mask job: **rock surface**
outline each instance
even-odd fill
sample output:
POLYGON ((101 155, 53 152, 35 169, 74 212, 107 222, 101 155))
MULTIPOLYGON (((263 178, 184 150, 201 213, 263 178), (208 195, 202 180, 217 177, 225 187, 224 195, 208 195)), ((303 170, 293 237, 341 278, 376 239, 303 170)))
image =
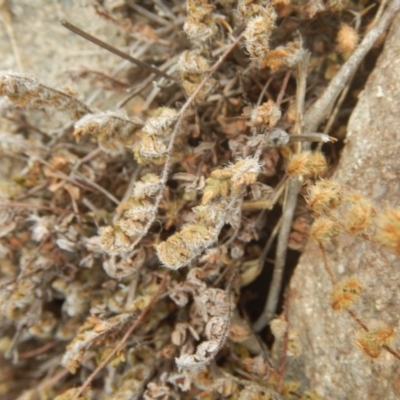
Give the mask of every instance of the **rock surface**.
MULTIPOLYGON (((302 355, 291 364, 288 374, 302 381, 325 399, 379 399, 392 400, 400 398, 400 362, 384 350, 378 359, 369 359, 355 345, 355 331, 359 329, 348 314, 335 312, 329 306, 329 296, 332 286, 323 266, 320 249, 310 240, 290 283, 289 306, 289 323, 299 336, 302 348, 302 355)), ((400 17, 394 21, 379 61, 369 79, 349 122, 346 143, 339 166, 332 179, 343 185, 348 190, 355 191, 372 200, 379 210, 389 206, 400 208, 400 154, 399 150, 400 136, 400 17)), ((327 248, 329 262, 337 279, 355 275, 362 283, 365 289, 362 298, 351 308, 369 328, 385 325, 394 327, 398 335, 400 331, 399 311, 400 307, 400 260, 395 255, 361 239, 343 235, 334 243, 327 248)), ((391 346, 400 350, 399 338, 391 346)))
MULTIPOLYGON (((58 1, 38 0, 34 2, 27 0, 0 1, 0 70, 9 70, 26 73, 30 76, 35 77, 42 83, 61 90, 67 90, 77 95, 80 99, 101 109, 108 109, 110 104, 116 104, 112 97, 114 93, 108 93, 100 89, 94 89, 88 79, 77 79, 72 77, 72 72, 83 69, 99 71, 112 74, 112 71, 123 63, 130 64, 69 31, 60 24, 60 20, 66 20, 107 42, 122 49, 126 41, 119 26, 100 17, 86 1, 76 1, 68 0, 58 1)), ((38 119, 37 113, 27 110, 28 118, 35 126, 44 130, 56 130, 69 122, 62 113, 55 113, 49 117, 42 113, 38 119)), ((13 158, 8 157, 1 160, 0 167, 0 179, 6 180, 21 169, 23 164, 19 163, 13 158)), ((13 128, 6 127, 6 122, 3 118, 1 130, 7 131, 13 128)))
POLYGON ((60 20, 67 20, 88 32, 116 46, 123 46, 124 40, 119 27, 96 14, 93 7, 88 6, 88 2, 67 0, 57 1, 38 0, 34 2, 27 0, 0 2, 0 49, 2 54, 0 65, 0 70, 16 70, 36 76, 40 80, 50 85, 62 86, 71 84, 66 72, 83 66, 106 72, 108 68, 115 66, 120 59, 106 51, 70 32, 60 24, 60 20), (13 33, 16 43, 13 47, 9 28, 13 33), (20 62, 16 61, 19 56, 20 62), (14 53, 18 53, 17 58, 14 53))

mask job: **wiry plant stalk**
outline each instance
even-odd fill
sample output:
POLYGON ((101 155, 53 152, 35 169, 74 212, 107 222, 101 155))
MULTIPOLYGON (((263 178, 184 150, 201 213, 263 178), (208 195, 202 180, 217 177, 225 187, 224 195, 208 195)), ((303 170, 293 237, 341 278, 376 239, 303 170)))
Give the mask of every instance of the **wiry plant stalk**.
POLYGON ((125 53, 95 37, 91 35, 72 24, 66 21, 61 21, 61 24, 66 28, 84 38, 89 41, 90 41, 116 55, 131 62, 136 65, 157 75, 157 76, 161 76, 170 80, 175 81, 176 79, 155 67, 139 60, 125 53))

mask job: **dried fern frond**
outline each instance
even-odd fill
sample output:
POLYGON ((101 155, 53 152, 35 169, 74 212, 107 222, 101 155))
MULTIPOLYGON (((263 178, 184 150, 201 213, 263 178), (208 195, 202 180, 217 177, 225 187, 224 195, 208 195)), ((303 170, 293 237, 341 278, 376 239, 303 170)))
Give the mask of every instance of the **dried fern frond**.
POLYGON ((210 288, 194 294, 194 300, 200 314, 202 314, 205 323, 204 333, 207 340, 203 341, 198 345, 194 354, 190 354, 184 353, 175 360, 178 367, 183 369, 192 370, 198 370, 202 369, 212 361, 221 349, 225 342, 229 334, 230 316, 230 310, 232 309, 231 296, 226 292, 220 289, 210 288))
POLYGON ((245 19, 246 24, 246 28, 244 32, 245 44, 246 49, 251 59, 257 61, 260 65, 265 58, 270 48, 269 41, 276 22, 277 16, 276 12, 273 6, 269 3, 261 5, 255 4, 246 5, 246 1, 240 9, 241 4, 239 4, 239 10, 243 9, 242 13, 245 19))
MULTIPOLYGON (((206 74, 210 69, 210 64, 207 59, 200 54, 201 52, 197 50, 191 51, 184 51, 180 57, 178 67, 181 73, 182 85, 187 95, 191 95, 203 79, 206 74)), ((215 82, 209 80, 206 86, 200 92, 197 97, 197 100, 202 100, 210 93, 212 88, 215 87, 215 82)))
POLYGON ((168 153, 167 148, 169 141, 169 137, 176 122, 178 117, 178 112, 172 108, 160 107, 156 111, 152 117, 148 118, 142 130, 138 134, 138 139, 132 147, 135 159, 139 163, 146 163, 163 164, 168 153))
POLYGON ((154 216, 157 210, 155 209, 153 196, 161 190, 160 178, 154 174, 146 174, 140 181, 136 182, 132 190, 132 195, 118 207, 118 216, 112 226, 108 226, 101 229, 101 245, 106 252, 111 255, 120 255, 132 250, 132 244, 136 238, 140 237, 146 234, 147 221, 154 216))
POLYGON ((23 107, 28 106, 35 109, 58 110, 68 112, 75 118, 79 118, 84 115, 92 112, 88 106, 73 96, 42 84, 35 78, 15 72, 8 72, 2 71, 0 74, 0 94, 6 96, 12 101, 23 107))
POLYGON ((71 373, 75 373, 83 360, 84 353, 93 345, 100 340, 106 335, 127 322, 131 316, 130 312, 124 314, 120 314, 107 320, 101 320, 95 317, 89 317, 86 321, 80 328, 74 340, 67 346, 67 350, 62 359, 62 363, 71 373))
POLYGON ((177 269, 187 265, 207 248, 215 243, 222 228, 226 222, 226 218, 236 198, 240 197, 242 189, 248 185, 256 181, 260 168, 260 162, 255 158, 251 157, 247 157, 223 169, 217 169, 211 173, 211 177, 207 179, 202 201, 202 205, 193 209, 194 213, 194 223, 184 226, 181 231, 174 234, 164 242, 157 245, 157 253, 160 260, 166 267, 173 269, 177 269))
POLYGON ((132 120, 127 118, 122 111, 117 113, 117 112, 107 111, 109 112, 101 112, 86 115, 75 123, 74 136, 78 142, 82 136, 90 134, 98 138, 98 142, 101 149, 108 153, 116 155, 123 153, 125 148, 133 145, 135 132, 143 125, 139 120, 132 120))
POLYGON ((204 41, 210 38, 216 33, 217 29, 213 16, 213 12, 216 7, 207 0, 186 0, 187 8, 187 18, 183 28, 184 30, 191 40, 198 41, 204 41))
POLYGON ((183 227, 183 229, 169 238, 165 241, 156 246, 158 256, 163 265, 171 269, 179 269, 189 264, 192 260, 198 256, 208 247, 215 243, 218 237, 220 231, 225 222, 225 212, 223 204, 213 204, 211 205, 200 206, 195 209, 195 223, 183 227))

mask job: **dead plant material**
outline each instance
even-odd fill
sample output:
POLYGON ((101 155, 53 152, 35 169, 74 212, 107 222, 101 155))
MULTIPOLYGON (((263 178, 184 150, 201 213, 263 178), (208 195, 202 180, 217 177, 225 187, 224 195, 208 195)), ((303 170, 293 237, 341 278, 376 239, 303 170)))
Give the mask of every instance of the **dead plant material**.
MULTIPOLYGON (((94 90, 77 95, 68 89, 56 89, 26 73, 0 72, 0 94, 9 98, 0 103, 0 149, 6 168, 0 170, 0 313, 3 331, 0 346, 2 375, 12 378, 0 384, 0 393, 4 398, 83 399, 113 399, 270 398, 286 397, 319 398, 315 392, 285 378, 287 366, 301 351, 295 330, 287 329, 288 314, 271 325, 283 352, 276 366, 269 360, 269 349, 251 329, 251 320, 237 308, 246 297, 246 286, 260 278, 265 257, 273 257, 275 265, 265 308, 254 329, 259 333, 276 314, 292 222, 300 189, 306 184, 308 207, 316 218, 309 235, 320 244, 322 262, 333 283, 331 307, 348 314, 364 332, 357 336, 356 345, 373 358, 385 350, 398 358, 392 326, 372 331, 351 308, 369 294, 355 276, 338 283, 326 259, 325 249, 337 235, 348 234, 383 245, 398 254, 399 240, 398 209, 377 210, 372 202, 324 178, 331 170, 325 153, 319 149, 311 151, 311 142, 327 145, 334 154, 332 122, 320 127, 336 105, 332 120, 343 127, 338 97, 378 37, 384 33, 400 6, 397 0, 380 9, 373 27, 368 29, 373 11, 354 28, 345 11, 363 13, 364 2, 264 0, 211 2, 206 0, 122 2, 91 2, 95 16, 120 29, 127 48, 118 47, 64 20, 62 25, 115 58, 115 68, 104 72, 95 64, 70 71, 76 81, 91 81, 94 90), (318 35, 308 30, 328 15, 336 26, 326 26, 318 35), (327 71, 339 70, 330 82, 326 82, 327 71), (69 123, 57 123, 60 111, 69 123), (278 241, 274 255, 269 255, 276 236, 278 241)), ((309 223, 303 218, 301 237, 306 238, 309 223)))

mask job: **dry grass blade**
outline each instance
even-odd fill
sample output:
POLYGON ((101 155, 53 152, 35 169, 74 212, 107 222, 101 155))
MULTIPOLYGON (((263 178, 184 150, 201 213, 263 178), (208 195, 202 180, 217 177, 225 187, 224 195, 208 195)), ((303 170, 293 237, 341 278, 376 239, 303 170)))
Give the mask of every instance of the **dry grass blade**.
POLYGON ((89 41, 128 61, 136 65, 157 75, 165 78, 172 81, 176 81, 176 79, 162 71, 127 54, 91 35, 70 23, 66 21, 60 21, 61 25, 80 36, 89 41))

